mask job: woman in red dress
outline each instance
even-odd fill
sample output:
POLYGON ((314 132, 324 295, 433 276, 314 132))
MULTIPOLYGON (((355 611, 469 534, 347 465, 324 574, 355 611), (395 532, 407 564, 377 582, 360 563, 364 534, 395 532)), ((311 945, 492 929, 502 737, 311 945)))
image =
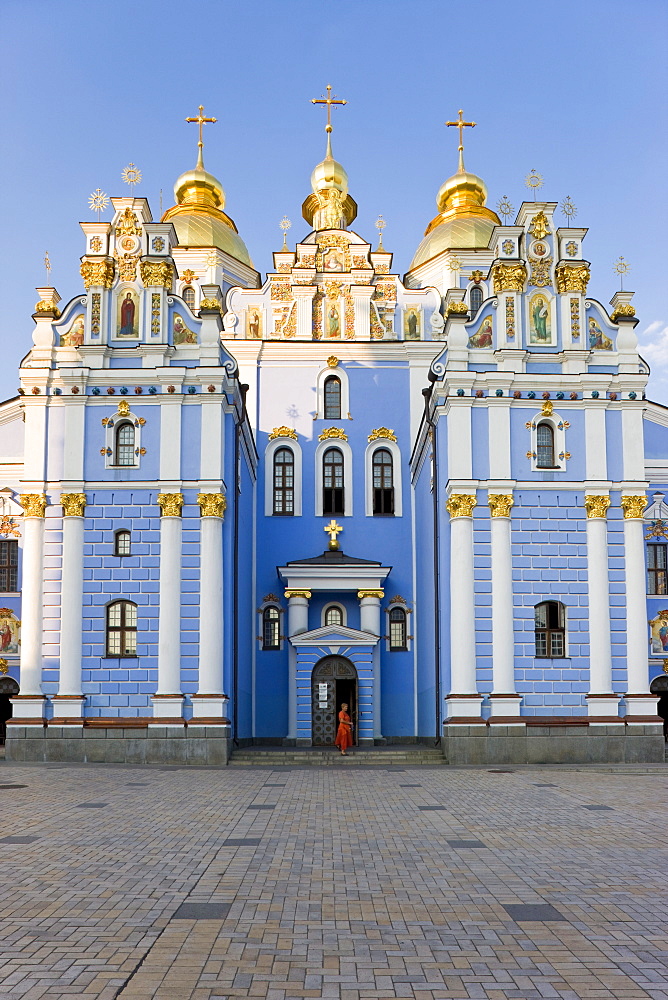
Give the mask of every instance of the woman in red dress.
POLYGON ((339 747, 342 756, 347 756, 346 749, 353 745, 352 736, 352 725, 350 717, 348 713, 348 704, 343 702, 338 716, 339 724, 335 742, 335 746, 339 747))

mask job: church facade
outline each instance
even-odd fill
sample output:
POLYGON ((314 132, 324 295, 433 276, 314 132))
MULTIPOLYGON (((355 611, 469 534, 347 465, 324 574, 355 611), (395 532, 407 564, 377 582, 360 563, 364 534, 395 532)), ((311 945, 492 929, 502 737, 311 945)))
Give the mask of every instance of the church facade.
POLYGON ((30 349, 20 368, 20 395, 0 405, 1 484, 0 567, 0 692, 10 758, 225 763, 231 746, 258 743, 331 746, 340 702, 349 703, 357 746, 439 740, 451 762, 664 759, 655 692, 665 690, 668 645, 668 409, 644 398, 649 369, 638 353, 633 293, 619 291, 607 308, 591 293, 584 229, 558 226, 552 201, 525 202, 511 225, 486 206, 486 184, 465 169, 460 131, 459 168, 438 191, 438 210, 402 279, 382 241, 376 249, 352 228, 357 211, 343 166, 333 158, 329 123, 326 156, 314 169, 302 212, 309 232, 294 246, 285 240, 265 278, 256 269, 226 208, 223 187, 203 165, 200 110, 199 161, 175 185, 175 204, 156 223, 145 198, 112 197, 112 220, 83 222, 82 286, 64 305, 53 287, 40 288, 30 349))

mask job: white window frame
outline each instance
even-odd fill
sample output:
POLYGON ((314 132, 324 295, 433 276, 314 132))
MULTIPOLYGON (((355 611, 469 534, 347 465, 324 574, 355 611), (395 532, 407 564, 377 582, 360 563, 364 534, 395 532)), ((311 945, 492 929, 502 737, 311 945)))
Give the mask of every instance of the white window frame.
MULTIPOLYGON (((350 415, 350 409, 349 386, 348 376, 344 368, 340 364, 335 368, 327 366, 319 372, 316 379, 316 412, 313 419, 324 419, 325 405, 324 385, 327 378, 332 375, 339 378, 341 387, 341 420, 352 419, 350 415)), ((332 420, 337 418, 327 418, 332 420)))
POLYGON ((105 468, 115 470, 140 468, 142 455, 141 450, 141 438, 142 428, 145 421, 131 411, 124 415, 116 411, 108 419, 105 429, 105 468), (132 423, 135 433, 135 462, 132 466, 115 464, 116 452, 116 431, 120 423, 132 423))
POLYGON ((387 606, 384 610, 385 618, 385 650, 389 653, 404 653, 410 651, 412 647, 413 635, 410 634, 411 630, 410 627, 412 608, 408 607, 403 601, 394 599, 387 606), (397 607, 401 608, 406 613, 406 648, 401 650, 391 648, 390 633, 390 612, 397 607))
POLYGON ((292 449, 294 460, 294 486, 293 517, 302 516, 302 450, 298 441, 287 436, 275 439, 267 444, 265 451, 265 516, 285 517, 290 515, 274 515, 273 506, 274 456, 276 451, 284 447, 292 449))
POLYGON ((566 659, 570 659, 569 644, 569 607, 564 601, 552 595, 546 595, 532 606, 533 617, 532 621, 533 625, 533 659, 543 663, 547 660, 556 660, 561 661, 566 659), (535 627, 535 607, 549 602, 557 603, 562 606, 564 614, 564 655, 561 657, 541 657, 536 654, 535 627))
MULTIPOLYGON (((324 628, 326 625, 326 613, 332 608, 336 608, 341 611, 342 617, 341 626, 347 626, 347 617, 346 608, 337 601, 327 603, 323 608, 321 616, 321 624, 324 628)), ((336 627, 335 625, 330 627, 336 627)))
POLYGON ((258 632, 257 636, 258 648, 259 652, 275 653, 283 651, 285 646, 286 638, 284 634, 285 622, 285 610, 277 599, 272 595, 269 599, 263 601, 257 609, 258 619, 258 632), (269 607, 275 607, 279 613, 279 646, 268 649, 264 648, 264 611, 269 607))
POLYGON ((318 444, 315 453, 315 516, 322 517, 323 513, 323 454, 330 448, 337 448, 342 452, 344 463, 344 514, 335 516, 353 517, 353 493, 352 450, 348 442, 338 438, 328 438, 318 444))
POLYGON ((569 456, 566 447, 566 430, 568 423, 558 413, 554 412, 549 416, 539 413, 532 420, 530 424, 530 436, 531 468, 532 472, 553 472, 566 471, 569 456), (552 429, 554 437, 554 454, 555 464, 551 469, 537 465, 537 429, 539 424, 548 424, 552 429))
POLYGON ((394 511, 394 517, 401 517, 403 513, 402 498, 402 479, 401 452, 397 443, 385 438, 377 438, 367 446, 365 457, 365 498, 366 516, 371 517, 375 516, 373 512, 373 453, 382 447, 391 452, 393 463, 394 511))

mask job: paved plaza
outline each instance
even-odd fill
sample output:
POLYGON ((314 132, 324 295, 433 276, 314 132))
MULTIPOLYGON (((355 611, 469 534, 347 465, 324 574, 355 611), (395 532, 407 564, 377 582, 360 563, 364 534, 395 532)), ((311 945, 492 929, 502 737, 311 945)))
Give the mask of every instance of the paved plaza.
POLYGON ((101 765, 25 765, 0 762, 3 856, 0 997, 27 1000, 81 997, 130 1000, 220 1000, 250 997, 284 1000, 292 998, 494 1000, 541 998, 668 999, 667 889, 668 771, 525 769, 510 772, 442 767, 384 768, 342 767, 190 769, 101 765))

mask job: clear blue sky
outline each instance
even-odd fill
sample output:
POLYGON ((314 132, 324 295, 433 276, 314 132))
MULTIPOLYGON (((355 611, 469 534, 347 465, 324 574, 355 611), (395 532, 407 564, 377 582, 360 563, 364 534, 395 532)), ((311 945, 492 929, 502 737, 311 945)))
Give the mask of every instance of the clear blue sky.
POLYGON ((300 217, 311 169, 324 153, 324 110, 310 105, 329 81, 348 106, 335 112, 334 152, 349 172, 351 193, 360 207, 355 229, 368 239, 375 238, 374 222, 380 212, 386 218, 385 243, 403 274, 435 209, 435 192, 456 167, 456 131, 443 126, 461 108, 477 125, 466 138, 466 166, 486 179, 492 207, 504 193, 516 207, 529 196, 523 182, 532 167, 544 175, 543 199, 560 202, 569 194, 579 210, 574 224, 588 227, 587 256, 592 263, 591 295, 607 304, 619 283, 611 265, 622 253, 633 267, 624 287, 635 288, 640 337, 653 368, 653 397, 668 403, 667 207, 668 115, 668 4, 660 0, 561 0, 560 4, 510 0, 257 0, 253 2, 158 0, 0 0, 3 168, 0 268, 4 320, 0 399, 16 394, 18 362, 30 347, 36 285, 46 283, 41 259, 48 248, 54 282, 65 302, 83 290, 78 268, 84 240, 77 222, 93 217, 87 206, 89 193, 99 186, 110 195, 128 194, 120 172, 132 160, 145 178, 135 193, 147 197, 157 218, 160 189, 169 207, 175 178, 196 163, 196 127, 183 122, 202 103, 219 124, 207 127, 206 166, 223 181, 229 211, 261 272, 271 266, 271 251, 280 245, 279 221, 285 213, 294 221, 290 237, 299 240, 309 229, 300 217))

